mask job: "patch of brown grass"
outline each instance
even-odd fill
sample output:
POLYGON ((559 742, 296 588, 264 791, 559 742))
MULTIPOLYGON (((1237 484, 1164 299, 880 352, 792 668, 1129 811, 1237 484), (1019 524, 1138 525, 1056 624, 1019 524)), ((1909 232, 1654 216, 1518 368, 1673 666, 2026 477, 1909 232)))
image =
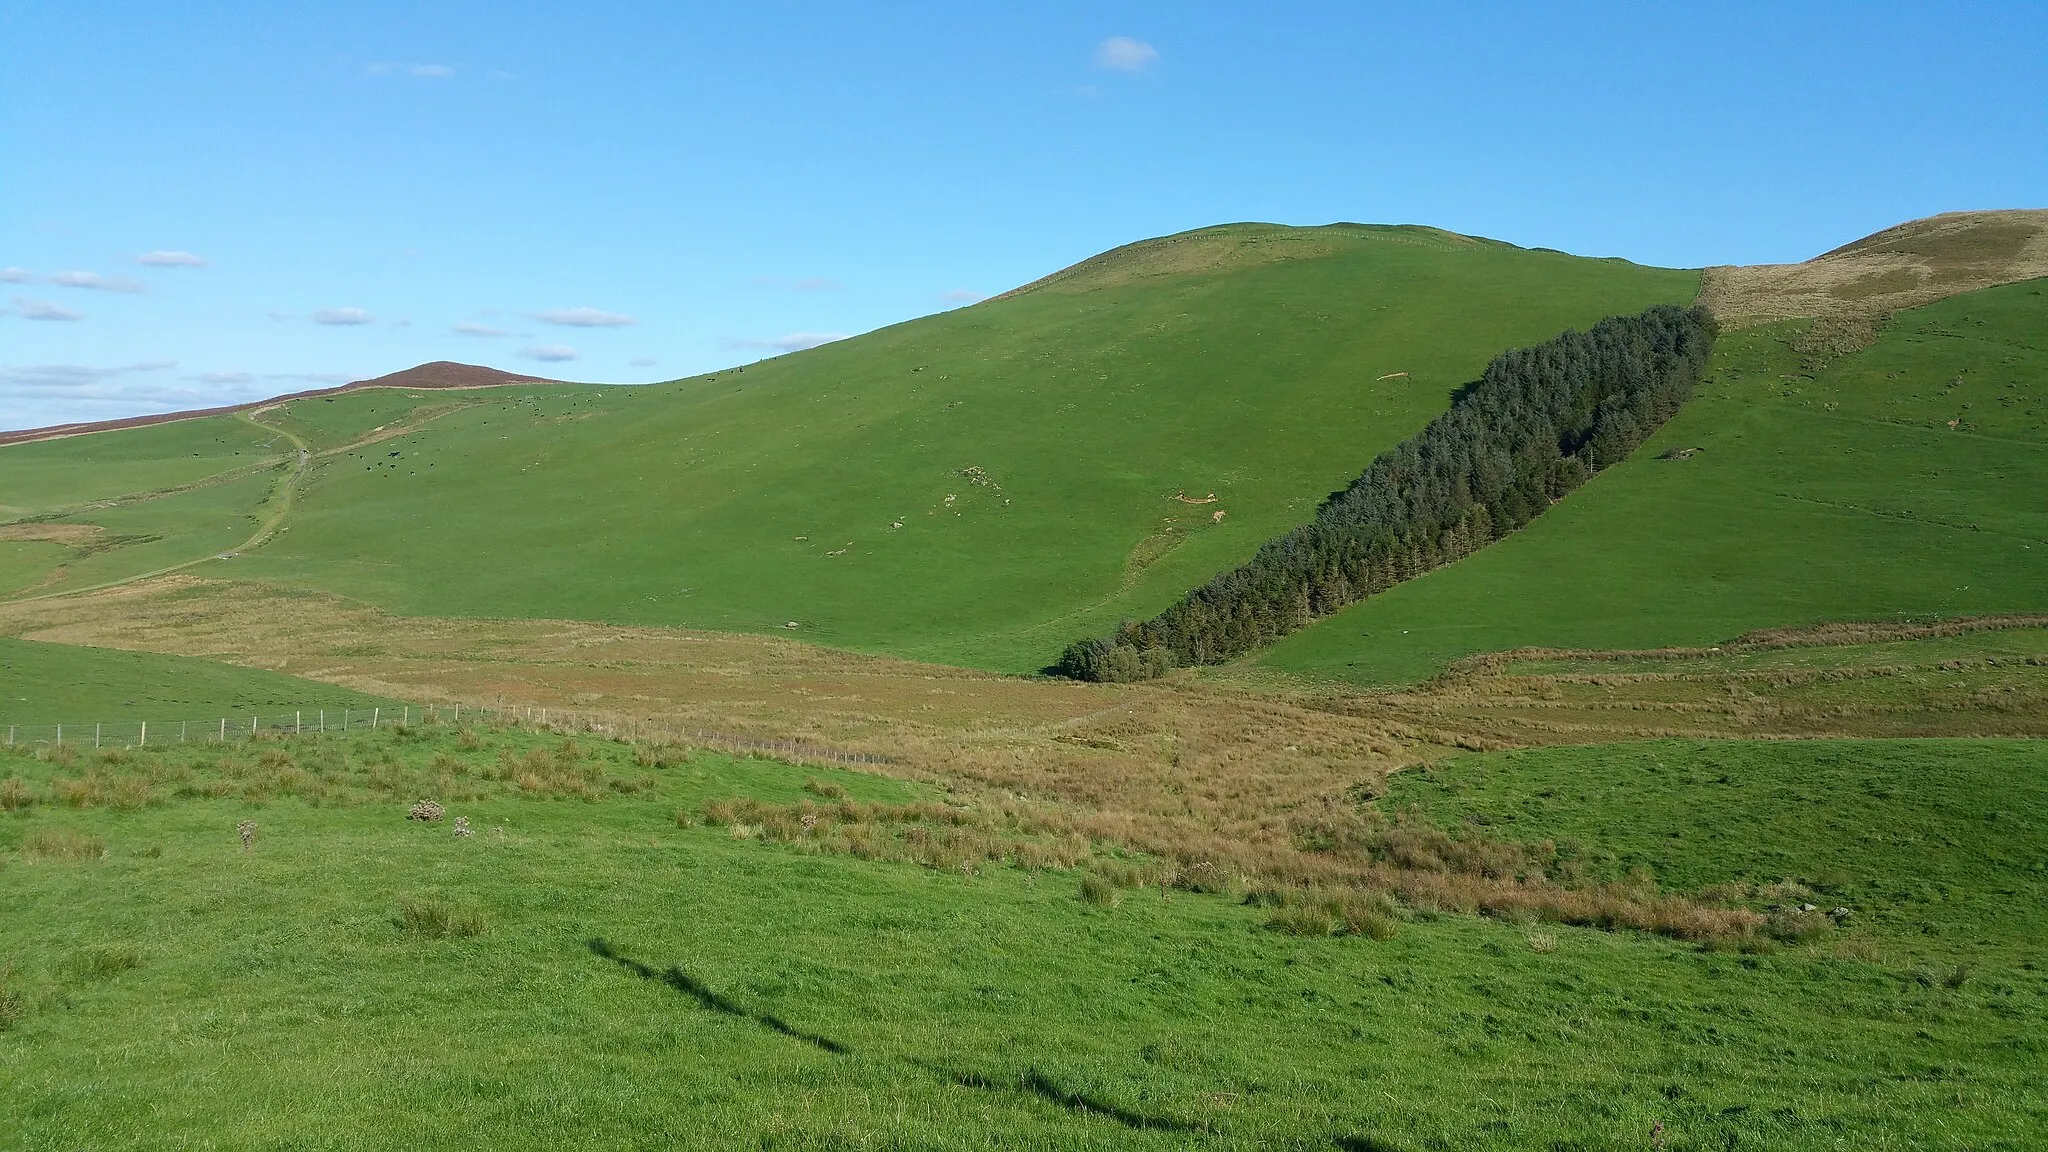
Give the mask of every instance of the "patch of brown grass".
POLYGON ((95 860, 103 858, 107 851, 105 841, 99 837, 82 834, 63 829, 39 828, 30 832, 21 842, 21 850, 26 856, 55 860, 95 860))
MULTIPOLYGON (((335 597, 171 577, 67 599, 0 606, 0 628, 47 639, 170 652, 287 670, 382 695, 477 704, 544 707, 570 738, 519 757, 508 750, 467 778, 441 765, 438 780, 417 780, 388 765, 351 785, 405 798, 508 782, 535 795, 588 799, 638 786, 632 778, 606 777, 576 744, 608 732, 634 737, 641 770, 681 761, 700 730, 771 740, 798 763, 836 749, 889 757, 869 769, 939 786, 957 805, 857 806, 815 790, 808 807, 705 808, 704 819, 802 848, 967 870, 1002 861, 1028 868, 1149 868, 1147 883, 1235 893, 1255 886, 1389 894, 1407 907, 1653 931, 1690 939, 1745 938, 1763 930, 1756 914, 1642 889, 1588 884, 1544 846, 1506 844, 1369 811, 1390 773, 1455 751, 1656 737, 2022 733, 2048 725, 2030 680, 1986 682, 1983 692, 1959 692, 1874 668, 1745 674, 1723 671, 1645 672, 1624 661, 1723 655, 1698 648, 1619 654, 1522 651, 1466 662, 1430 685, 1370 694, 1238 668, 1181 671, 1158 683, 1118 686, 1015 678, 824 649, 783 638, 553 621, 405 620, 335 597), (1615 673, 1509 674, 1515 663, 1557 658, 1616 665, 1615 673)), ((1951 635, 1981 627, 2041 626, 2039 616, 1923 625, 1845 625, 1744 636, 1745 651, 1951 635)), ((280 762, 270 790, 298 786, 280 762)), ((463 747, 488 745, 471 731, 463 747)))

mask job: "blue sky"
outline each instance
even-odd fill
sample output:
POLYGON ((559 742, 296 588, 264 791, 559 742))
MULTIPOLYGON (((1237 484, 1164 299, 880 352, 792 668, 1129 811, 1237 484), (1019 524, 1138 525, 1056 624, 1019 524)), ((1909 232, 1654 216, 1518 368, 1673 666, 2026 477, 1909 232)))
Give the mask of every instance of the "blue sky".
POLYGON ((2048 4, 1463 5, 1119 3, 945 4, 175 4, 9 1, 0 24, 0 428, 239 401, 449 358, 580 380, 671 379, 958 305, 1134 239, 1232 220, 1421 222, 1531 245, 1671 265, 1799 260, 1900 220, 1960 208, 2048 206, 2048 4))

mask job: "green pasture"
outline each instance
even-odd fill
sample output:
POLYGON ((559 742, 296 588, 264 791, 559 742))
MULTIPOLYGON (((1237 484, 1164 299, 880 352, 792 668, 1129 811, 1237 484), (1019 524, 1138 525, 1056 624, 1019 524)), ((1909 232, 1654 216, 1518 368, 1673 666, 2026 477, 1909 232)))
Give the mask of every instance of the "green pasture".
POLYGON ((275 435, 229 415, 13 445, 0 450, 0 516, 10 519, 72 509, 91 503, 179 487, 277 455, 283 450, 271 444, 275 435))
MULTIPOLYGON (((0 1080, 9 1147, 494 1147, 1640 1149, 1661 1121, 1669 1149, 1886 1147, 2024 1149, 2048 1126, 2040 1077, 2048 985, 2029 946, 1977 949, 1973 933, 2040 909, 2019 885, 2031 840, 2005 840, 2009 860, 1965 866, 1963 856, 1991 841, 1964 828, 1971 803, 2019 818, 2040 800, 1989 771, 1956 778, 1955 817, 1900 832, 1940 831, 1927 881, 1900 879, 1905 909, 1929 886, 1948 897, 1938 937, 1884 912, 1882 884, 1837 935, 1763 955, 1712 952, 1654 937, 1451 917, 1415 918, 1393 939, 1287 937, 1232 898, 1138 889, 1110 908, 1079 901, 1074 873, 987 866, 973 875, 803 852, 674 819, 712 797, 804 798, 806 777, 862 800, 915 799, 918 790, 871 777, 702 753, 649 767, 628 748, 582 736, 578 762, 604 799, 538 800, 483 776, 562 742, 548 733, 417 730, 236 746, 234 764, 208 756, 0 757, 0 794, 53 796, 64 779, 115 799, 74 808, 46 798, 0 819, 0 963, 6 966, 0 1080), (407 821, 412 792, 435 789, 450 802, 442 822, 407 821), (147 794, 112 786, 122 776, 152 781, 147 794), (247 853, 235 825, 255 822, 247 853)), ((1782 860, 1759 846, 1672 880, 1861 865, 1864 848, 1748 816, 1732 825, 1796 843, 1782 860)), ((1672 748, 1673 771, 1736 773, 1752 789, 1801 780, 1813 754, 1755 763, 1672 748)), ((1552 763, 1560 787, 1645 769, 1641 747, 1552 763)), ((1490 805, 1521 788, 1528 760, 1496 760, 1457 797, 1490 805)), ((2002 746, 1959 745, 1926 758, 1937 766, 1988 758, 2038 776, 2043 760, 2002 746)), ((1624 862, 1639 851, 1627 795, 1591 792, 1624 862)), ((1609 831, 1560 804, 1512 831, 1609 831)), ((1836 790, 1814 789, 1808 823, 1825 825, 1836 790)), ((1678 850, 1708 861, 1718 846, 1702 838, 1678 850)))
POLYGON ((2048 961, 2048 744, 2035 740, 1870 740, 1866 741, 1657 741, 1464 756, 1430 768, 1397 774, 1387 805, 1418 807, 1437 823, 1519 841, 1556 840, 1593 874, 1619 879, 1641 869, 1665 886, 1693 892, 1733 883, 1762 887, 1791 880, 1809 890, 1801 899, 1823 908, 1850 907, 1849 925, 1867 928, 1894 949, 1964 963, 2048 961))
MULTIPOLYGON (((321 460, 283 534, 256 553, 195 570, 335 591, 411 614, 557 617, 782 633, 833 645, 1012 670, 1041 668, 1072 638, 1157 609, 1300 519, 1380 451, 1421 426, 1499 350, 1695 292, 1697 274, 1535 251, 1418 228, 1233 226, 1180 237, 1170 260, 1116 257, 1060 283, 737 370, 647 388, 515 387, 464 393, 377 391, 296 401, 263 416, 325 451, 429 411, 441 413, 412 432, 321 460)), ((103 562, 145 568, 140 552, 103 562)))
POLYGON ((1923 620, 2048 608, 2048 396, 2048 284, 2035 281, 1968 294, 1899 315, 1873 345, 1822 366, 1808 367, 1793 346, 1802 326, 1784 325, 1723 335, 1697 398, 1629 460, 1607 471, 1520 532, 1471 557, 1359 604, 1275 645, 1261 660, 1283 670, 1370 684, 1418 680, 1462 655, 1525 646, 1619 649, 1714 644, 1753 629, 1849 620, 1923 620), (1687 459, 1659 458, 1682 449, 1698 449, 1687 459))
POLYGON ((289 675, 194 658, 39 642, 0 636, 0 725, 27 725, 191 721, 231 714, 246 719, 251 712, 270 713, 321 707, 362 709, 393 705, 392 701, 289 675))

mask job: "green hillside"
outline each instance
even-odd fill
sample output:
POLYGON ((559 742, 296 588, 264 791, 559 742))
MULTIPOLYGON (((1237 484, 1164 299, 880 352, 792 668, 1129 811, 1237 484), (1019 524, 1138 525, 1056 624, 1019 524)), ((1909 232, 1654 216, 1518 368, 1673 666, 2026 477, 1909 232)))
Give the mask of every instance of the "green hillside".
POLYGON ((1465 654, 1524 646, 1627 648, 1714 643, 1753 629, 1844 621, 2048 611, 2048 409, 2048 282, 2036 281, 1972 292, 1899 315, 1871 346, 1816 366, 1792 347, 1804 325, 1791 323, 1725 334, 1696 399, 1628 461, 1606 472, 1520 532, 1461 562, 1404 584, 1283 640, 1261 658, 1269 666, 1367 684, 1418 679, 1465 654))
MULTIPOLYGON (((1072 638, 1157 609, 1307 514, 1378 452, 1419 428, 1498 351, 1654 303, 1690 301, 1697 274, 1566 256, 1412 227, 1238 225, 1133 245, 1007 297, 743 369, 648 388, 518 387, 471 393, 372 391, 296 402, 261 417, 322 453, 281 534, 260 549, 195 571, 328 589, 408 613, 576 618, 742 630, 784 629, 822 643, 1012 670, 1042 667, 1072 638)), ((243 508, 127 508, 118 533, 166 540, 82 557, 54 576, 49 542, 0 541, 0 576, 45 592, 159 566, 168 549, 203 558, 268 516, 253 490, 235 490, 243 508)), ((91 451, 85 437, 37 447, 44 458, 91 451)), ((250 484, 277 484, 291 457, 250 484)), ((0 449, 0 490, 15 465, 0 449)))

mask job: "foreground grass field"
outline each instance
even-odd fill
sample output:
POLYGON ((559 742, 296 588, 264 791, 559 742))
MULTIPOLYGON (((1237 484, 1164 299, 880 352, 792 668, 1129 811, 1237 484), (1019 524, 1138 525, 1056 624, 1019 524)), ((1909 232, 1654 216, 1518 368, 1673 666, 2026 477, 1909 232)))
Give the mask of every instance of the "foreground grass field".
POLYGON ((230 758, 5 758, 0 771, 40 798, 0 822, 0 959, 7 967, 0 1075, 12 1147, 499 1146, 1223 1148, 1647 1148, 1660 1121, 1668 1148, 2028 1148, 2048 1126, 2039 1076, 2048 993, 2030 926, 1995 948, 1976 942, 1983 926, 2038 916, 2042 755, 2032 743, 1668 745, 1463 760, 1399 796, 1483 813, 1545 788, 1576 788, 1574 805, 1535 809, 1514 834, 1587 836, 1590 858, 1625 866, 1647 849, 1672 882, 1855 875, 1891 850, 1820 837, 1753 804, 1726 824, 1757 841, 1724 858, 1725 836, 1662 842, 1659 822, 1735 775, 1752 796, 1800 789, 1817 824, 1882 801, 1836 794, 1942 764, 1948 789, 1918 851, 1945 898, 1934 915, 1919 887, 1861 889, 1846 925, 1764 953, 1709 952, 1649 936, 1413 913, 1392 939, 1290 936, 1238 897, 1144 888, 1085 903, 1074 873, 986 861, 967 871, 821 855, 696 821, 716 799, 909 801, 930 793, 871 777, 533 732, 435 730, 237 746, 230 758), (429 790, 449 804, 445 820, 407 821, 406 806, 429 790), (62 781, 149 779, 147 795, 62 781), (1648 791, 1598 784, 1663 767, 1648 791), (1967 819, 1974 804, 2015 824, 1967 819), (235 824, 255 822, 246 852, 235 824))
MULTIPOLYGON (((230 549, 265 517, 301 443, 316 463, 283 532, 261 548, 197 571, 342 592, 406 614, 569 618, 794 634, 827 644, 1012 671, 1042 668, 1075 636, 1155 609, 1295 522, 1384 448, 1421 426, 1497 352, 1614 314, 1693 297, 1698 274, 1528 250, 1424 228, 1234 226, 1134 245, 1025 292, 739 370, 647 388, 519 387, 467 393, 383 389, 296 402, 260 413, 277 466, 230 493, 241 512, 139 501, 108 534, 161 541, 64 558, 47 543, 0 541, 0 570, 15 587, 49 593, 159 566, 170 550, 192 560, 230 549)), ((36 475, 81 475, 99 436, 27 446, 36 475)), ((173 424, 120 435, 166 443, 164 466, 135 481, 154 485, 185 473, 188 432, 173 424)), ((22 448, 0 449, 0 491, 8 490, 22 448)), ((103 522, 79 508, 64 523, 103 522)))
POLYGON ((1873 345, 1817 367, 1792 347, 1805 326, 1796 323, 1723 335, 1701 393, 1630 460, 1602 475, 1523 531, 1455 565, 1402 585, 1284 640, 1261 658, 1271 667, 1373 685, 1421 679, 1463 655, 1524 646, 1605 649, 1714 644, 1753 629, 1809 625, 1831 620, 1901 620, 2048 610, 2048 416, 2048 283, 2035 281, 1962 295, 1900 315, 1873 345))

